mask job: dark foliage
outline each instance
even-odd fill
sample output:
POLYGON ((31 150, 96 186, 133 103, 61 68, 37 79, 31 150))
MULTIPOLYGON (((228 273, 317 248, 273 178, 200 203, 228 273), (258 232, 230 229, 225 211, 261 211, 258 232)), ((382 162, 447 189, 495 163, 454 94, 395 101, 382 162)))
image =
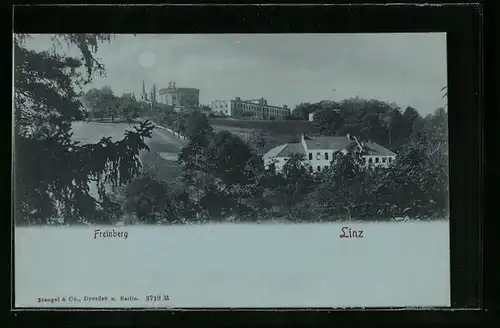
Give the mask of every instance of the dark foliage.
POLYGON ((81 58, 71 57, 59 54, 56 50, 44 52, 29 50, 25 45, 26 35, 16 35, 14 42, 14 55, 15 59, 14 76, 15 91, 14 96, 15 121, 14 130, 15 177, 14 190, 16 224, 46 224, 54 221, 66 223, 110 222, 110 214, 117 206, 107 195, 106 186, 115 187, 128 183, 139 173, 140 165, 138 158, 139 151, 148 149, 143 139, 150 137, 152 128, 147 121, 133 131, 127 131, 123 139, 113 143, 110 138, 102 138, 98 143, 82 145, 72 140, 71 126, 73 121, 85 118, 81 102, 77 98, 75 89, 91 81, 93 74, 104 74, 104 69, 93 56, 100 42, 112 40, 109 35, 91 34, 77 34, 65 35, 61 34, 54 37, 54 43, 63 42, 80 50, 81 58), (99 197, 91 196, 89 182, 94 182, 97 186, 99 197), (85 73, 80 72, 83 67, 85 73))
MULTIPOLYGON (((69 57, 52 52, 35 52, 24 47, 24 36, 18 34, 15 41, 15 186, 16 220, 22 224, 48 224, 61 217, 61 223, 110 223, 122 220, 127 223, 168 224, 213 221, 257 221, 278 219, 299 222, 346 220, 377 220, 405 216, 424 219, 446 218, 448 211, 448 165, 447 114, 445 109, 439 109, 424 118, 412 107, 402 110, 396 105, 380 101, 351 98, 338 103, 326 102, 299 104, 286 121, 246 121, 262 128, 243 138, 226 131, 217 132, 212 128, 213 120, 201 112, 177 113, 172 108, 156 102, 156 85, 147 93, 144 84, 140 101, 132 94, 114 95, 111 87, 92 89, 79 98, 74 88, 89 82, 94 74, 104 74, 104 68, 93 57, 99 42, 112 40, 108 35, 60 35, 54 39, 74 45, 81 50, 82 58, 69 57), (280 172, 272 165, 266 168, 258 151, 267 144, 262 131, 292 131, 296 134, 312 131, 312 127, 321 135, 342 136, 349 133, 364 141, 374 141, 397 153, 397 159, 388 169, 364 167, 357 147, 334 155, 328 170, 312 173, 301 154, 292 155, 280 172), (152 127, 147 120, 133 131, 127 131, 123 139, 114 143, 107 137, 94 144, 82 145, 71 140, 72 121, 86 119, 125 118, 129 123, 140 116, 145 116, 187 138, 188 142, 179 155, 178 163, 182 168, 182 175, 174 186, 143 170, 138 157, 139 151, 149 149, 143 139, 151 137, 152 127), (90 182, 97 184, 98 196, 90 195, 90 182), (314 123, 307 122, 310 113, 314 113, 314 123)), ((240 124, 228 119, 225 124, 240 124)))
POLYGON ((329 109, 319 109, 315 116, 316 126, 324 135, 342 135, 352 133, 359 136, 360 140, 373 140, 397 151, 397 160, 388 168, 367 168, 362 165, 361 155, 354 146, 345 153, 336 153, 328 169, 318 173, 311 173, 301 154, 291 155, 281 172, 276 171, 274 165, 266 168, 256 150, 263 141, 259 132, 252 133, 245 141, 226 131, 215 133, 208 127, 204 118, 170 112, 164 114, 164 121, 177 131, 199 131, 190 134, 190 144, 183 149, 179 159, 184 168, 183 181, 185 188, 182 219, 175 222, 226 221, 256 221, 277 219, 298 222, 308 222, 342 220, 387 220, 398 217, 407 217, 425 219, 440 219, 448 217, 447 115, 445 109, 438 109, 432 114, 422 118, 411 106, 403 112, 396 106, 378 101, 353 98, 339 104, 340 112, 329 109), (188 207, 192 213, 187 214, 188 207))

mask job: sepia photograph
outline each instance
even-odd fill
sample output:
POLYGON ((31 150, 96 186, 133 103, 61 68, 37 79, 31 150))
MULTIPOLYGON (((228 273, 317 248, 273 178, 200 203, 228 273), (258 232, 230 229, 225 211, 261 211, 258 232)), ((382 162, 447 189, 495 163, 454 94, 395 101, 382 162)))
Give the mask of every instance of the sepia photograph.
POLYGON ((17 308, 337 308, 450 307, 450 258, 447 72, 446 33, 368 33, 354 34, 13 34, 12 178, 15 304, 17 308))

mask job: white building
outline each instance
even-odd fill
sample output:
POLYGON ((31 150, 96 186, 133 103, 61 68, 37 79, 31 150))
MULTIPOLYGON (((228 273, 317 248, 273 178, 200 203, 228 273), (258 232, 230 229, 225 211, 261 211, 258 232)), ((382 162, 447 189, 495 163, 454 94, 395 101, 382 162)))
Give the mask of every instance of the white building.
POLYGON ((195 88, 190 88, 176 87, 175 82, 170 82, 168 88, 164 88, 159 90, 159 102, 169 106, 172 106, 176 112, 196 109, 199 108, 199 98, 200 90, 195 88))
POLYGON ((267 100, 263 98, 248 100, 241 100, 238 96, 233 99, 221 100, 213 100, 210 107, 213 114, 228 116, 238 118, 261 120, 268 120, 272 119, 277 120, 284 120, 286 116, 290 115, 290 111, 286 105, 282 107, 268 105, 267 100))
POLYGON ((308 138, 302 135, 300 143, 290 143, 278 146, 268 151, 263 157, 266 167, 274 162, 277 171, 281 171, 289 158, 294 154, 302 154, 305 158, 303 162, 308 168, 310 172, 321 172, 330 166, 334 153, 339 152, 346 153, 348 148, 353 145, 362 149, 362 156, 366 166, 388 167, 397 158, 395 153, 373 142, 367 142, 361 143, 354 137, 348 135, 343 137, 333 136, 324 136, 308 138))

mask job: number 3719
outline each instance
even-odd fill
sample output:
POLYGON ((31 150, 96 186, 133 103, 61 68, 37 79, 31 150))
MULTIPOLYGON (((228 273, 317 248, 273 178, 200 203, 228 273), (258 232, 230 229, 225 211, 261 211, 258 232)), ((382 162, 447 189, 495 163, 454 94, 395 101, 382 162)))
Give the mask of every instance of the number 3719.
POLYGON ((146 297, 146 301, 150 302, 167 301, 169 300, 169 296, 167 295, 147 295, 146 297))

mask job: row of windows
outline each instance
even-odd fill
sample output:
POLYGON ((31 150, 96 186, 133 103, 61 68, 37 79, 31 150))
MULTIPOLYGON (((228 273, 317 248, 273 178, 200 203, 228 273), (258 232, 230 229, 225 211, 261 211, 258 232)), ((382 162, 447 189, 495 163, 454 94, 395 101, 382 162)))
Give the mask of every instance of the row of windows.
MULTIPOLYGON (((316 155, 316 160, 320 160, 322 159, 321 152, 317 152, 316 155)), ((324 158, 325 160, 329 160, 329 153, 327 152, 324 153, 324 158)), ((313 158, 313 153, 311 152, 309 152, 309 160, 312 160, 313 158)))
MULTIPOLYGON (((313 173, 313 168, 312 166, 308 166, 308 169, 310 173, 313 173)), ((316 170, 317 172, 321 172, 321 166, 317 166, 316 170)), ((325 171, 328 167, 328 165, 324 165, 324 169, 325 171)), ((283 159, 285 163, 287 162, 288 158, 285 158, 283 159)), ((280 162, 280 159, 278 159, 278 162, 280 162)))
MULTIPOLYGON (((392 158, 391 157, 387 158, 386 157, 382 157, 381 159, 382 163, 386 163, 386 161, 387 159, 390 164, 392 162, 392 158)), ((369 163, 373 163, 373 161, 371 157, 370 158, 366 158, 366 162, 369 163)), ((310 173, 313 173, 314 171, 312 166, 308 166, 308 169, 310 173)), ((321 166, 318 165, 316 168, 316 172, 321 172, 321 166)), ((375 157, 375 163, 379 163, 379 157, 375 157)), ((327 170, 329 166, 328 165, 324 165, 324 170, 327 170)), ((312 153, 309 153, 309 159, 312 159, 312 153)), ((325 153, 325 159, 328 159, 328 153, 325 153)), ((285 157, 284 162, 285 162, 289 159, 285 157)), ((320 154, 322 153, 318 153, 316 154, 320 154)), ((278 158, 278 162, 280 161, 278 158)))
MULTIPOLYGON (((263 107, 256 107, 255 105, 236 103, 235 102, 234 107, 236 110, 241 109, 245 111, 243 112, 249 113, 253 112, 261 116, 265 113, 271 115, 287 115, 288 112, 284 110, 277 109, 271 108, 271 109, 263 107)), ((219 109, 219 110, 228 108, 228 104, 226 103, 214 103, 213 105, 213 109, 215 110, 219 109)))
MULTIPOLYGON (((255 105, 245 104, 236 103, 234 108, 251 109, 249 110, 259 111, 261 112, 266 111, 266 108, 262 107, 255 107, 255 105)), ((284 110, 279 109, 275 108, 270 108, 272 109, 267 109, 268 112, 273 114, 277 114, 286 115, 286 111, 284 110)))
POLYGON ((367 158, 366 159, 366 163, 368 163, 370 164, 374 162, 376 163, 381 163, 379 162, 386 163, 388 160, 388 163, 390 163, 392 162, 392 158, 391 157, 387 158, 386 157, 378 158, 380 157, 375 157, 375 161, 373 161, 373 158, 371 157, 367 158))
MULTIPOLYGON (((392 158, 390 157, 376 157, 373 159, 372 157, 368 157, 365 162, 370 164, 375 162, 376 163, 381 163, 379 162, 386 163, 387 161, 390 163, 392 162, 392 158)), ((317 152, 316 155, 316 160, 322 160, 320 159, 329 160, 329 153, 327 152, 326 151, 323 155, 323 157, 321 152, 317 152)), ((312 160, 313 158, 313 153, 311 152, 308 153, 309 160, 312 160)))
MULTIPOLYGON (((321 172, 321 166, 317 166, 316 169, 317 172, 321 172)), ((312 173, 313 173, 313 167, 311 166, 309 166, 309 172, 312 173)), ((327 170, 328 169, 328 165, 325 165, 324 168, 324 170, 327 170)))

